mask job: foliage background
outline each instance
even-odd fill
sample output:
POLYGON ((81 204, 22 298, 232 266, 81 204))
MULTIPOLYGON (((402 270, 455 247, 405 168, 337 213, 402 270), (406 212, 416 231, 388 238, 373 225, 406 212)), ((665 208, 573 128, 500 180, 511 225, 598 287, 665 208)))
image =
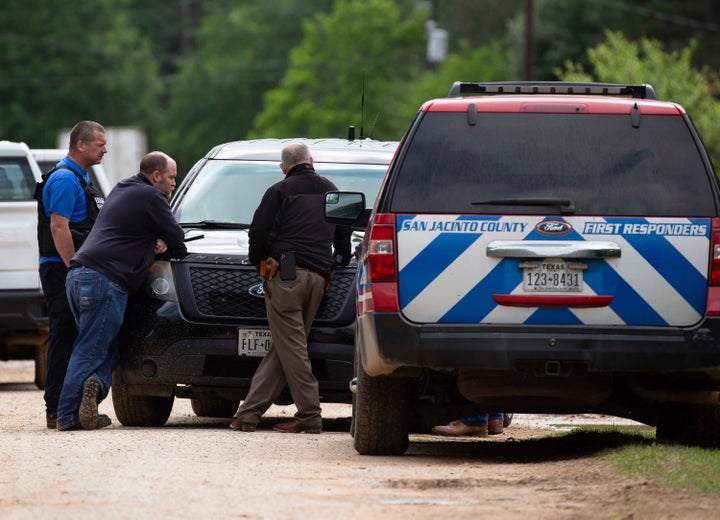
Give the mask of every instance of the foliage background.
POLYGON ((714 127, 718 114, 718 70, 720 66, 720 2, 709 0, 443 0, 181 0, 91 0, 73 4, 51 0, 3 0, 0 17, 0 139, 23 141, 36 148, 55 146, 56 132, 82 119, 94 119, 109 127, 134 126, 146 132, 150 148, 162 149, 178 159, 180 176, 214 145, 228 140, 267 136, 345 137, 349 125, 377 140, 399 140, 423 100, 446 95, 452 81, 532 79, 576 79, 653 84, 660 97, 683 104, 695 122, 716 164, 720 164, 720 140, 714 127), (449 34, 449 55, 437 65, 426 61, 426 22, 432 19, 449 34), (531 69, 526 68, 526 34, 531 34, 531 69))

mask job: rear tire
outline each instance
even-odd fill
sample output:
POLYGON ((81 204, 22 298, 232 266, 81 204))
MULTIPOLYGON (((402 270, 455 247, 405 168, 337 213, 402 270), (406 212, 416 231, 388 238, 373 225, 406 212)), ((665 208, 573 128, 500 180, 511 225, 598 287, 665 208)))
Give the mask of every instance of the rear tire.
POLYGON ((355 413, 356 407, 356 396, 355 398, 356 390, 357 373, 355 370, 354 379, 355 388, 353 391, 352 401, 351 408, 351 418, 350 429, 349 433, 353 439, 355 435, 356 411, 355 413))
POLYGON ((174 396, 166 397, 148 396, 131 394, 120 370, 116 369, 113 374, 112 393, 112 398, 114 410, 119 421, 126 426, 161 426, 165 424, 170 415, 173 406, 174 396))
POLYGON ((408 411, 410 380, 406 378, 383 376, 371 377, 366 374, 362 365, 357 347, 355 362, 357 377, 357 387, 353 399, 353 415, 351 428, 353 435, 354 446, 357 452, 363 455, 402 455, 409 447, 409 415, 408 411))
POLYGON ((39 342, 36 347, 35 356, 35 367, 34 384, 41 390, 45 389, 47 376, 47 359, 50 340, 48 336, 46 336, 43 341, 39 342))
POLYGON ((714 405, 674 405, 664 408, 661 413, 656 430, 656 437, 659 442, 669 442, 706 448, 720 448, 720 404, 714 405))
POLYGON ((232 418, 238 409, 239 401, 230 400, 210 397, 211 398, 191 398, 191 407, 196 415, 202 417, 209 417, 232 418))

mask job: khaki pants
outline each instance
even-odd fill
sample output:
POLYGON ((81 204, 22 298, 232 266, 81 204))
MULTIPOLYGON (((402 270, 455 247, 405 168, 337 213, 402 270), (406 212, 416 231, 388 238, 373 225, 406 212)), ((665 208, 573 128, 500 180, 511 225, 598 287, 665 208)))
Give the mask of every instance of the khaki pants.
POLYGON ((319 397, 318 383, 312 372, 307 350, 307 337, 323 296, 324 279, 321 275, 301 268, 297 268, 297 279, 290 281, 282 281, 278 275, 265 282, 266 308, 272 339, 268 352, 261 362, 253 377, 248 394, 238 410, 236 417, 241 417, 245 424, 257 424, 261 416, 274 402, 287 384, 297 409, 294 419, 313 426, 321 426, 321 411, 319 397))

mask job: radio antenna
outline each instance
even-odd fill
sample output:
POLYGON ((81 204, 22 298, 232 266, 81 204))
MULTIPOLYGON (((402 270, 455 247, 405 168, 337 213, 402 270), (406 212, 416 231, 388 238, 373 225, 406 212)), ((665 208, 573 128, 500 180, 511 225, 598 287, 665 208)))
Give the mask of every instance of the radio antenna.
POLYGON ((365 82, 364 71, 362 74, 362 84, 361 107, 361 116, 360 135, 359 137, 361 140, 365 138, 364 133, 364 106, 365 98, 365 82))
POLYGON ((368 139, 371 137, 378 119, 379 117, 379 111, 376 115, 370 130, 367 137, 368 139))

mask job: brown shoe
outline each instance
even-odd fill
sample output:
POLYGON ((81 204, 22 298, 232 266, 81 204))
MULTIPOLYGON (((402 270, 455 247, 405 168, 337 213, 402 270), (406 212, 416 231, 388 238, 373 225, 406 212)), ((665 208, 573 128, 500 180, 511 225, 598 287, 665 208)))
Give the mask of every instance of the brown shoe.
POLYGON ((83 383, 82 394, 82 398, 79 410, 79 420, 84 430, 93 430, 98 428, 98 405, 99 395, 101 391, 101 384, 99 380, 94 378, 89 378, 83 383))
MULTIPOLYGON (((103 414, 99 414, 97 417, 94 429, 99 429, 111 426, 112 422, 108 415, 103 414)), ((58 431, 74 431, 86 429, 80 422, 71 425, 63 426, 58 425, 58 431)))
POLYGON ((230 429, 246 432, 255 432, 257 426, 256 424, 244 422, 241 417, 238 417, 229 425, 230 429))
POLYGON ((448 424, 433 427, 432 431, 438 434, 449 436, 474 436, 483 437, 488 435, 488 426, 470 426, 465 424, 460 420, 454 420, 448 424))
POLYGON ((504 433, 503 420, 498 419, 493 421, 492 419, 488 421, 488 431, 489 435, 496 435, 504 433))
POLYGON ((320 425, 309 424, 296 420, 285 422, 276 424, 273 428, 275 430, 284 433, 297 433, 320 434, 322 429, 320 425))

